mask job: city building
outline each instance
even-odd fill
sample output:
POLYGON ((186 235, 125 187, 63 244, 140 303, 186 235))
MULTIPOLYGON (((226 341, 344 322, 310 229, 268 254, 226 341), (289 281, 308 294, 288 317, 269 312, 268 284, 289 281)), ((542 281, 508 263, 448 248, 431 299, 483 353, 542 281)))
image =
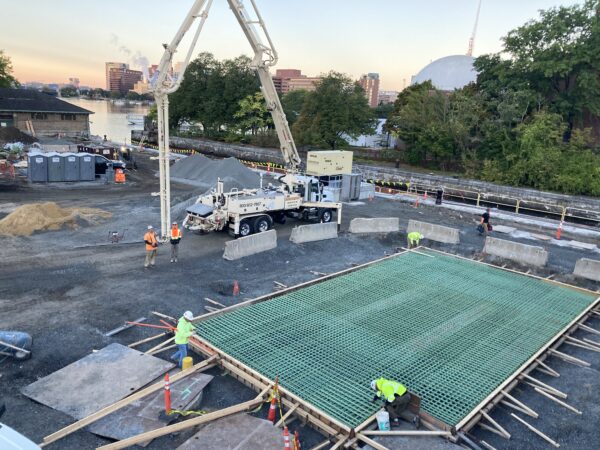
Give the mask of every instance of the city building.
POLYGON ((140 95, 143 95, 149 93, 149 89, 150 85, 149 82, 145 81, 142 80, 135 83, 134 87, 133 87, 132 91, 140 95))
POLYGON ((15 127, 21 131, 38 137, 42 136, 63 137, 90 137, 89 116, 93 112, 56 98, 56 97, 30 89, 18 89, 0 88, 0 127, 15 127))
POLYGON ((105 65, 106 90, 111 91, 111 82, 110 73, 111 69, 127 69, 129 68, 128 64, 124 63, 116 62, 106 62, 105 65))
POLYGON ((453 91, 461 88, 472 82, 476 82, 477 73, 473 65, 475 59, 471 56, 463 55, 454 55, 438 59, 425 66, 416 76, 412 77, 411 85, 421 83, 430 80, 435 88, 444 91, 453 91))
POLYGON ((123 95, 126 95, 129 91, 133 89, 136 83, 143 80, 143 72, 129 69, 113 68, 109 70, 109 92, 119 92, 123 95))
POLYGON ((284 94, 291 91, 300 90, 314 91, 321 80, 321 77, 307 77, 306 75, 302 75, 301 70, 295 69, 278 69, 272 78, 277 92, 281 94, 284 94))
POLYGON ((80 81, 79 78, 74 77, 70 77, 69 80, 69 84, 77 89, 79 89, 80 85, 80 81))
POLYGON ((378 105, 385 104, 391 104, 395 102, 400 92, 396 91, 379 91, 378 98, 378 105))
POLYGON ((368 102, 371 107, 376 107, 378 104, 379 84, 380 82, 378 73, 369 73, 366 75, 364 75, 360 78, 359 83, 365 92, 368 102))

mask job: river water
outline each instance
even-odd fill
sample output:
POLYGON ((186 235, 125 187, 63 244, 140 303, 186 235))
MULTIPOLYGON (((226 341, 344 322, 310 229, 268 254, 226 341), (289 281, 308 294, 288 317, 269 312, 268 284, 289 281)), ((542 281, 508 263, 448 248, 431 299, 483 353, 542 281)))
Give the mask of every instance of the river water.
POLYGON ((126 118, 127 114, 146 115, 150 106, 130 104, 116 104, 112 101, 108 100, 93 100, 73 98, 64 98, 63 100, 93 112, 90 116, 90 130, 92 135, 96 135, 102 137, 106 135, 107 139, 119 143, 131 143, 131 130, 138 129, 143 129, 143 124, 130 125, 126 118))

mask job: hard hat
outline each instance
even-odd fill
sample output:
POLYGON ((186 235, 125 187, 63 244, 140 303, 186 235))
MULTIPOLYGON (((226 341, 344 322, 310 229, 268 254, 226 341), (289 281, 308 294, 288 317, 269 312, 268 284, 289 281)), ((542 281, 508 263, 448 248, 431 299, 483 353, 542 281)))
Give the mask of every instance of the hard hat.
POLYGON ((376 390, 377 388, 376 384, 376 380, 372 380, 374 381, 371 381, 370 385, 373 390, 376 390))
POLYGON ((188 320, 192 320, 193 319, 193 315, 191 311, 185 311, 183 315, 184 318, 188 320))
POLYGON ((147 229, 149 230, 154 228, 153 227, 152 225, 148 225, 147 229))
POLYGON ((177 225, 177 222, 173 222, 172 225, 177 225))

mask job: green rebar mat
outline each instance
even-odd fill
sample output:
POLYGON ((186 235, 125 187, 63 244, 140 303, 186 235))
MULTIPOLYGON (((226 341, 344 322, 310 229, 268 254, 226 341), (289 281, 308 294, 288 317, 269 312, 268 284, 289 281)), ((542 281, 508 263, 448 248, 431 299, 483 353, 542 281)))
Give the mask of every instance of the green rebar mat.
POLYGON ((537 351, 595 300, 595 296, 562 286, 450 256, 429 252, 429 256, 407 253, 260 303, 215 316, 197 324, 197 333, 218 348, 271 379, 278 376, 282 386, 349 427, 356 427, 381 406, 371 402, 370 380, 381 376, 400 381, 421 397, 423 410, 449 425, 456 425, 537 351))

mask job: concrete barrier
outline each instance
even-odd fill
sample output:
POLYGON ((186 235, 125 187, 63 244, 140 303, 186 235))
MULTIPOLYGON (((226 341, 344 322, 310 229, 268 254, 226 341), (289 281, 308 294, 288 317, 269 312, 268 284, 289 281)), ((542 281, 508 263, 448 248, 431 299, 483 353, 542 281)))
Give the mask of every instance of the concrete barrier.
POLYGON ((487 237, 485 242, 484 253, 515 261, 524 265, 543 266, 546 264, 548 257, 548 252, 541 247, 528 245, 501 239, 491 237, 487 237))
POLYGON ((227 260, 236 260, 251 255, 259 253, 273 249, 277 247, 277 234, 275 230, 270 230, 265 232, 259 233, 229 241, 225 243, 225 249, 222 257, 227 260))
POLYGON ((350 222, 349 233, 380 233, 399 232, 399 218, 355 218, 350 222))
POLYGON ((408 234, 414 231, 418 231, 427 239, 438 242, 452 244, 460 244, 459 230, 457 229, 443 226, 415 220, 409 220, 407 231, 408 234))
POLYGON ((337 228, 337 223, 331 222, 333 223, 322 223, 307 225, 302 225, 294 227, 291 234, 290 241, 291 241, 297 244, 308 242, 330 239, 338 237, 337 228))
POLYGON ((600 282, 600 261, 586 258, 578 259, 575 266, 574 275, 576 276, 600 282))

